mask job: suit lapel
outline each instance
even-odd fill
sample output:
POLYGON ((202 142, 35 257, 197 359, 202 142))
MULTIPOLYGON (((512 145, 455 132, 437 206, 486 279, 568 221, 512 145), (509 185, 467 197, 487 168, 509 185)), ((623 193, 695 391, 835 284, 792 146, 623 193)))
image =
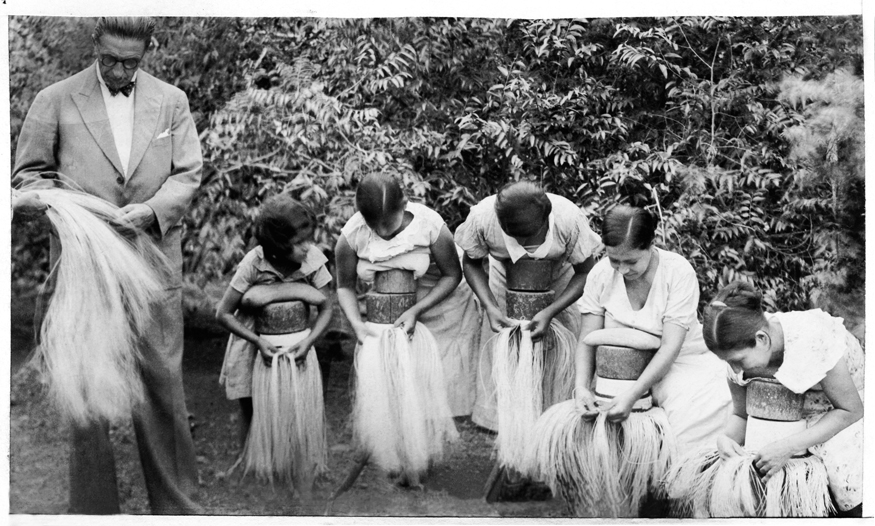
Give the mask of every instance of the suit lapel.
POLYGON ((128 175, 133 176, 155 134, 158 124, 162 100, 162 94, 156 87, 151 77, 141 70, 138 74, 134 105, 134 124, 128 175))
POLYGON ((97 79, 97 75, 92 66, 92 73, 86 76, 86 80, 78 93, 73 93, 72 97, 79 111, 85 126, 114 168, 120 174, 124 174, 118 154, 99 84, 97 79))

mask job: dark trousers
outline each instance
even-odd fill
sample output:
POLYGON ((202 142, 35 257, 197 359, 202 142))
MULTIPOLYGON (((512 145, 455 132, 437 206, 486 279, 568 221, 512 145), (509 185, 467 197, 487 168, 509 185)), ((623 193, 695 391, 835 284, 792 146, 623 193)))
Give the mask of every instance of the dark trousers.
MULTIPOLYGON (((196 492, 198 479, 194 448, 190 432, 182 382, 183 325, 180 288, 168 289, 166 298, 153 308, 153 317, 140 349, 142 353, 142 372, 145 388, 145 401, 133 409, 133 420, 151 511, 157 514, 177 514, 196 513, 203 510, 190 497, 196 492)), ((84 514, 120 513, 114 457, 109 438, 109 422, 101 421, 82 427, 73 425, 70 458, 70 512, 84 514)))

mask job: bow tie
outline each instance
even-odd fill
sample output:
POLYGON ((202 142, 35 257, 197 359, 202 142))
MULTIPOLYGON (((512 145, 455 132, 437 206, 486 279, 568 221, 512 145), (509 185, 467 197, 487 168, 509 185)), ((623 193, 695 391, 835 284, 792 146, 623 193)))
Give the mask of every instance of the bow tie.
POLYGON ((131 82, 117 89, 107 86, 111 96, 115 96, 119 93, 122 93, 127 98, 135 87, 135 82, 131 82))

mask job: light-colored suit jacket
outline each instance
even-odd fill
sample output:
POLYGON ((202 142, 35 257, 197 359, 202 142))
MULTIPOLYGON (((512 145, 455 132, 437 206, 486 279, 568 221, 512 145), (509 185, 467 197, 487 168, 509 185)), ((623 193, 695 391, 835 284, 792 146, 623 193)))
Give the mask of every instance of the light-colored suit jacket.
POLYGON ((70 180, 83 189, 120 207, 133 203, 146 203, 154 211, 157 221, 151 231, 160 248, 170 260, 175 273, 170 286, 179 285, 181 278, 181 220, 199 187, 203 162, 199 140, 184 92, 140 70, 135 88, 133 137, 129 165, 129 178, 125 180, 112 133, 95 68, 93 64, 84 70, 41 91, 30 108, 20 133, 12 182, 15 187, 38 177, 40 172, 58 172, 62 180, 70 180))

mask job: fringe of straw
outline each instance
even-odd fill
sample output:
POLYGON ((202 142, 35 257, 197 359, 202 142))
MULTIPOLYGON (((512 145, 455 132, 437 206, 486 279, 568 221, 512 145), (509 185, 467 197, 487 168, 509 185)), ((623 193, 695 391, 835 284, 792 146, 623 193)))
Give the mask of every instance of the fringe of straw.
POLYGON ((253 403, 253 416, 242 459, 244 468, 243 476, 251 472, 260 480, 287 484, 305 493, 309 491, 316 476, 327 471, 327 443, 320 371, 315 351, 311 350, 302 364, 298 366, 290 354, 277 354, 268 366, 259 355, 254 361, 252 393, 253 403))
POLYGON ((121 225, 115 219, 118 208, 102 199, 83 193, 59 189, 27 190, 23 192, 35 192, 49 207, 45 214, 56 230, 61 246, 61 254, 52 272, 57 281, 40 329, 40 343, 35 358, 48 381, 50 394, 63 416, 81 424, 103 418, 114 420, 129 417, 132 407, 142 402, 144 391, 140 370, 139 338, 146 332, 151 317, 150 306, 164 294, 164 277, 170 273, 167 261, 147 235, 141 235, 129 225, 121 225))
POLYGON ((352 415, 354 434, 362 449, 368 452, 377 465, 386 470, 416 477, 426 472, 430 463, 442 460, 448 444, 455 441, 458 437, 448 404, 442 368, 436 342, 426 327, 418 322, 411 341, 404 331, 387 324, 368 323, 372 328, 380 332, 380 337, 368 337, 357 350, 355 358, 356 381, 352 415))
POLYGON ((755 468, 753 454, 743 455, 722 459, 714 448, 695 451, 674 465, 665 478, 665 486, 669 497, 678 501, 678 511, 700 517, 826 517, 833 509, 828 490, 827 472, 821 459, 815 455, 799 458, 791 458, 783 468, 764 485, 755 468))
POLYGON ((496 391, 498 426, 496 445, 498 460, 501 465, 519 469, 525 464, 526 450, 532 439, 532 432, 536 422, 546 408, 571 397, 574 385, 574 353, 576 345, 575 336, 558 322, 553 321, 543 340, 533 344, 530 332, 522 329, 518 326, 504 329, 486 343, 492 346, 493 364, 492 373, 496 391))
POLYGON ((600 517, 605 516, 622 517, 636 516, 642 499, 649 493, 657 491, 674 455, 674 443, 664 411, 658 408, 641 413, 633 413, 622 424, 614 424, 607 421, 604 413, 593 419, 585 419, 577 412, 573 399, 552 406, 540 417, 534 427, 530 446, 527 450, 522 472, 545 482, 553 492, 563 498, 574 516, 600 517))

